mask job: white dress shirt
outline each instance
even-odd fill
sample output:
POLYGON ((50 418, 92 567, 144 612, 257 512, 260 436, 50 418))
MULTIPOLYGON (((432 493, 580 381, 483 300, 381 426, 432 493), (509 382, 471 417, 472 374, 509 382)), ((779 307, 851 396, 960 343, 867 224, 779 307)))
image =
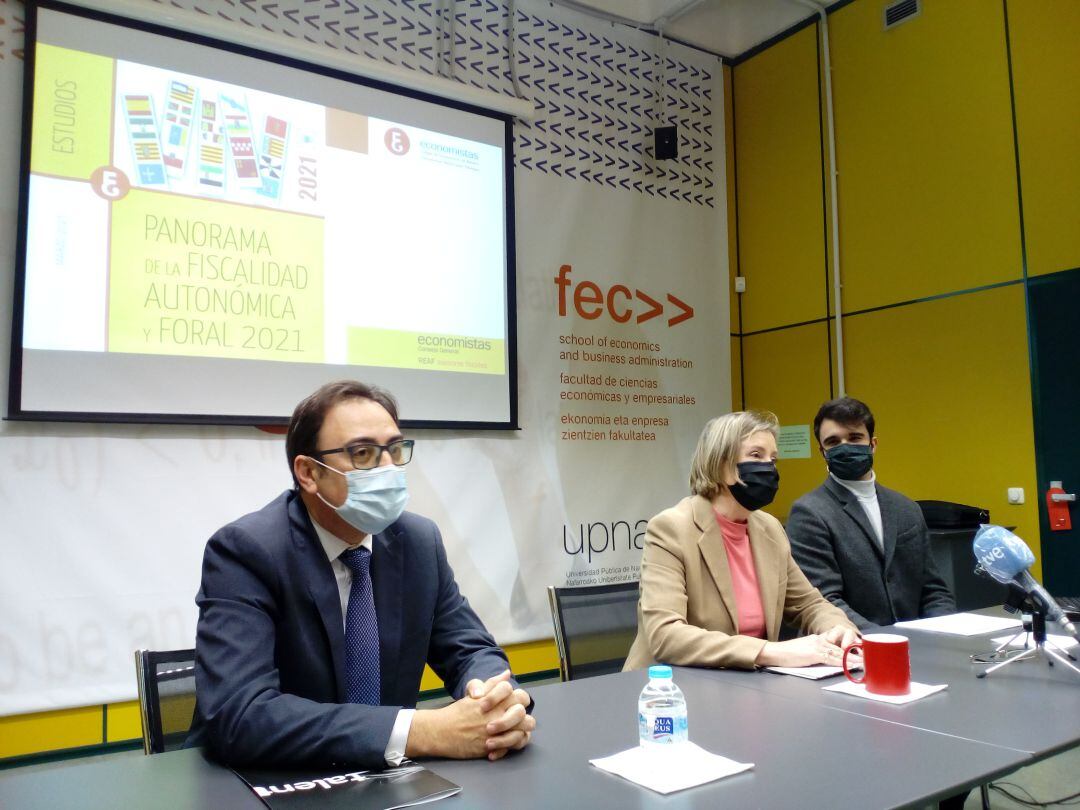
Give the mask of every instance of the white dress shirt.
MULTIPOLYGON (((344 626, 352 584, 352 575, 349 569, 339 558, 344 551, 354 547, 334 535, 312 518, 313 526, 335 574, 344 626)), ((398 766, 405 758, 405 750, 415 709, 402 708, 397 715, 384 755, 387 765, 398 766)), ((359 546, 366 548, 373 556, 373 548, 371 536, 367 534, 359 546)))
POLYGON ((867 517, 875 535, 879 548, 884 549, 883 538, 883 527, 880 507, 876 491, 876 473, 872 471, 869 480, 856 480, 850 481, 841 479, 830 473, 831 477, 838 483, 843 486, 854 494, 867 517))

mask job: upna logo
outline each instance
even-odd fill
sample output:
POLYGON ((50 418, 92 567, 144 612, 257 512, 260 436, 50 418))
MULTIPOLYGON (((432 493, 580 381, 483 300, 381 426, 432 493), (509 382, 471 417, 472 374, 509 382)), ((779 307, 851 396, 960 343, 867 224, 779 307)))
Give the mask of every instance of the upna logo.
POLYGON ((402 156, 406 154, 410 148, 410 141, 405 131, 400 128, 395 127, 387 130, 384 137, 384 142, 388 150, 395 155, 402 156))

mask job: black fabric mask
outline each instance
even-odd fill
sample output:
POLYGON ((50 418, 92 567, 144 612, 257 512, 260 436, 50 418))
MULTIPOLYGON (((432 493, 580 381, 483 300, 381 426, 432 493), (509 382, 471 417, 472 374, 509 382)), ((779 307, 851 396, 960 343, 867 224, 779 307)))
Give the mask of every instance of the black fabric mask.
POLYGON ((873 468, 873 451, 871 446, 867 444, 839 444, 826 451, 825 456, 829 471, 839 479, 851 481, 860 479, 873 468))
POLYGON ((735 501, 750 511, 755 511, 771 503, 775 497, 779 486, 779 475, 774 462, 741 462, 736 465, 741 483, 735 482, 728 487, 735 501))

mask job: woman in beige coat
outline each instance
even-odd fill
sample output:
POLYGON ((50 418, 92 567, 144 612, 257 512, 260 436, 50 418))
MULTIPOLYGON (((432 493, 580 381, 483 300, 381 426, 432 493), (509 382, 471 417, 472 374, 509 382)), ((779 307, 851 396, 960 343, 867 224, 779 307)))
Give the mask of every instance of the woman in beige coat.
POLYGON ((773 500, 780 479, 776 470, 778 422, 773 414, 749 411, 732 413, 709 421, 702 432, 691 466, 690 487, 693 494, 653 518, 648 524, 642 566, 637 635, 623 669, 638 669, 654 663, 710 667, 839 665, 843 648, 859 638, 856 627, 812 586, 792 558, 788 540, 780 522, 759 509, 773 500), (777 641, 782 620, 797 625, 806 635, 787 641, 777 641))

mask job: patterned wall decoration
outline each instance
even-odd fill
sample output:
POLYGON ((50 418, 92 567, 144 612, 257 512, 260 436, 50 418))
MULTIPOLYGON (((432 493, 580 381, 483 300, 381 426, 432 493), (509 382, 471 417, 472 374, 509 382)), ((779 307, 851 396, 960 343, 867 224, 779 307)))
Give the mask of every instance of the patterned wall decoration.
POLYGON ((0 0, 0 64, 9 60, 23 60, 24 29, 25 11, 22 3, 15 0, 0 0))
MULTIPOLYGON (((514 57, 520 93, 533 104, 535 118, 515 123, 515 155, 517 168, 695 205, 715 207, 716 160, 713 113, 723 102, 713 98, 719 59, 698 54, 688 60, 685 50, 624 27, 603 23, 545 3, 518 3, 513 21, 514 57), (653 127, 673 123, 679 126, 679 158, 657 162, 652 157, 653 127)), ((508 0, 147 0, 316 45, 451 79, 500 94, 515 96, 510 67, 509 33, 511 26, 508 0)), ((0 58, 22 58, 22 4, 0 0, 0 58)))

